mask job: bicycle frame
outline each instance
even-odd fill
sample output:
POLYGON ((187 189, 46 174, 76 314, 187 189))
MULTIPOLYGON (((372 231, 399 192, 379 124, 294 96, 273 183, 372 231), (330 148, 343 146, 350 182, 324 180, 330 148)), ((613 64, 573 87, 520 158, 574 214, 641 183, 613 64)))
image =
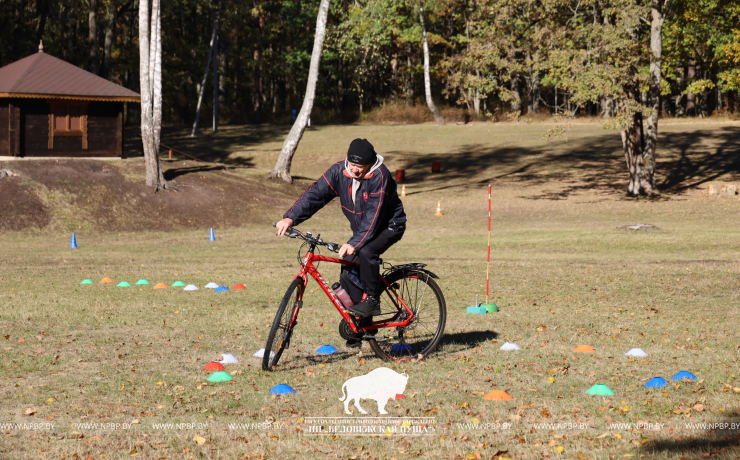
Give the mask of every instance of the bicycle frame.
MULTIPOLYGON (((301 269, 294 279, 299 278, 303 278, 303 289, 298 300, 302 301, 304 292, 308 282, 308 274, 314 279, 354 332, 358 333, 371 331, 376 329, 394 327, 405 327, 414 320, 415 316, 412 310, 396 292, 395 288, 388 284, 386 280, 380 275, 381 280, 392 293, 393 291, 394 296, 388 295, 400 313, 404 308, 409 315, 402 321, 394 321, 398 313, 395 314, 390 318, 375 322, 365 326, 360 326, 356 325, 352 317, 328 285, 314 264, 314 262, 322 262, 337 263, 341 265, 352 265, 357 266, 360 264, 332 257, 313 254, 316 248, 311 244, 303 260, 301 269)), ((294 310, 291 320, 291 324, 295 323, 299 308, 294 310)))

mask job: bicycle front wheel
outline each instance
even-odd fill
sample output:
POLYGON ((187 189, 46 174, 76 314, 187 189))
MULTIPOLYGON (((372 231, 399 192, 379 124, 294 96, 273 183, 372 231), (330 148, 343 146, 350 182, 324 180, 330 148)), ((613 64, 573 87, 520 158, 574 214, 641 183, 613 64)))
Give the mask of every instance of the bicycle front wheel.
POLYGON ((296 278, 290 285, 283 298, 277 312, 273 323, 265 346, 262 364, 262 369, 266 371, 271 371, 276 367, 284 351, 288 348, 291 336, 296 323, 298 312, 302 304, 302 298, 305 286, 302 278, 296 278))
POLYGON ((436 348, 444 332, 446 321, 446 303, 441 288, 428 274, 421 271, 404 271, 390 275, 386 280, 391 287, 387 288, 381 298, 381 309, 384 314, 397 311, 403 301, 414 313, 415 319, 405 327, 387 328, 379 329, 377 335, 385 336, 385 339, 369 339, 368 341, 375 354, 385 361, 406 360, 417 358, 421 354, 424 358, 436 348))

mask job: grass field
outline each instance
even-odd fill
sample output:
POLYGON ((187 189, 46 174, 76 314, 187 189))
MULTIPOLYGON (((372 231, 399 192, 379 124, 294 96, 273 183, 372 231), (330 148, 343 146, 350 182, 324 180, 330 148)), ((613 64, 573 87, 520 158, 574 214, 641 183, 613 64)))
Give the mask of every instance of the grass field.
MULTIPOLYGON (((566 132, 569 141, 544 142, 545 124, 514 124, 319 127, 308 132, 295 159, 292 173, 311 181, 343 153, 352 137, 367 137, 388 160, 390 170, 406 167, 408 232, 384 257, 392 263, 425 262, 438 276, 448 304, 447 330, 438 351, 419 363, 383 363, 367 348, 348 351, 336 330, 340 317, 312 281, 284 370, 264 373, 253 353, 263 346, 278 303, 298 267, 296 240, 276 237, 268 222, 216 230, 217 242, 208 242, 207 228, 180 232, 78 233, 79 250, 69 250, 69 235, 40 231, 4 234, 0 287, 1 308, 0 421, 27 425, 1 425, 0 458, 114 459, 365 458, 555 458, 737 458, 740 454, 740 316, 740 199, 707 196, 703 189, 711 181, 734 182, 738 170, 740 123, 709 122, 700 124, 664 123, 658 181, 664 193, 653 199, 628 199, 618 134, 595 123, 575 125, 566 132), (341 385, 382 365, 410 375, 405 397, 387 404, 389 417, 435 417, 434 433, 428 435, 320 436, 305 433, 310 417, 342 417, 341 385), (469 316, 464 309, 485 293, 487 218, 486 185, 493 183, 491 293, 501 312, 469 316), (221 292, 78 284, 87 277, 97 282, 106 275, 117 281, 186 282, 203 287, 209 280, 228 286, 244 282, 248 290, 221 292), (228 351, 242 362, 228 367, 236 382, 206 385, 202 366, 228 351), (655 390, 642 387, 654 375, 667 379, 684 369, 699 377, 655 390), (595 383, 606 383, 616 394, 608 398, 584 394, 595 383), (514 401, 484 401, 481 396, 494 389, 508 391, 514 401), (267 391, 280 382, 298 389, 292 396, 270 396, 267 391), (336 346, 341 353, 322 359, 313 352, 324 343, 336 346), (634 360, 623 355, 634 346, 645 349, 650 357, 634 360), (655 231, 619 230, 616 226, 653 223, 655 231), (431 160, 442 160, 442 174, 428 174, 431 160), (505 353, 498 348, 510 340, 523 350, 505 353), (595 348, 593 355, 572 352, 583 343, 595 348), (442 201, 444 217, 433 216, 438 199, 442 201)), ((283 133, 280 128, 224 128, 221 133, 192 143, 180 129, 165 132, 166 142, 193 154, 267 172, 278 154, 283 133)), ((301 227, 330 241, 345 242, 350 231, 334 202, 301 227)), ((329 283, 339 277, 335 267, 319 267, 329 283)), ((379 415, 373 400, 362 400, 369 417, 379 415)))

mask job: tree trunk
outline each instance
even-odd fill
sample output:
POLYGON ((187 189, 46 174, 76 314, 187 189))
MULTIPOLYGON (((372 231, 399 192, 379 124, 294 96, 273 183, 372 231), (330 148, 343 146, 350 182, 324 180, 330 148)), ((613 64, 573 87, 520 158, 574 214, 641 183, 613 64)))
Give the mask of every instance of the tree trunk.
POLYGON ((34 43, 40 43, 43 38, 44 34, 49 11, 49 0, 37 0, 37 12, 39 16, 39 23, 34 43))
POLYGON ((261 93, 261 86, 260 57, 260 53, 259 49, 255 47, 253 54, 253 81, 252 100, 253 110, 256 114, 260 111, 261 93))
MULTIPOLYGON (((395 105, 397 101, 397 89, 398 59, 398 55, 397 51, 394 51, 391 58, 391 102, 395 105)), ((394 50, 396 47, 395 40, 394 42, 394 50)))
POLYGON ((11 61, 14 61, 20 58, 23 54, 22 46, 21 44, 23 40, 25 19, 26 0, 16 0, 15 19, 11 55, 11 61))
POLYGON ((108 26, 104 41, 104 51, 103 64, 100 69, 99 75, 103 78, 108 79, 110 71, 112 47, 118 11, 117 9, 117 5, 111 3, 108 18, 108 26))
POLYGON ((632 117, 630 125, 625 129, 620 130, 626 161, 630 176, 628 188, 628 194, 632 196, 637 196, 647 194, 651 194, 653 189, 652 182, 652 177, 648 177, 648 168, 645 162, 644 151, 645 153, 645 144, 643 128, 642 112, 637 112, 632 117))
POLYGON ((320 62, 326 30, 326 26, 330 0, 321 0, 317 17, 314 45, 311 58, 306 91, 301 109, 285 141, 275 166, 269 177, 274 178, 278 177, 286 182, 291 183, 290 169, 293 157, 307 125, 313 107, 320 62))
POLYGON ((539 108, 539 86, 540 84, 538 71, 534 68, 534 64, 529 49, 527 52, 527 59, 530 63, 529 68, 529 75, 528 82, 529 86, 528 114, 535 114, 539 108))
POLYGON ((146 168, 146 185, 154 188, 156 192, 166 189, 166 183, 164 179, 159 158, 159 146, 161 126, 161 39, 160 0, 153 0, 151 18, 148 9, 148 0, 141 0, 139 4, 139 31, 140 65, 141 107, 141 121, 142 139, 146 168))
MULTIPOLYGON (((696 94, 692 93, 687 93, 686 96, 685 115, 690 116, 696 116, 696 94)), ((696 73, 696 65, 694 60, 690 60, 687 67, 687 73, 686 84, 689 85, 692 83, 696 73)))
POLYGON ((519 87, 519 79, 517 75, 512 75, 510 82, 510 86, 512 95, 511 108, 513 112, 521 112, 521 97, 519 87))
POLYGON ((88 0, 89 6, 89 11, 88 15, 89 23, 89 34, 88 38, 89 50, 89 71, 92 73, 97 75, 99 72, 99 65, 100 65, 98 53, 99 49, 99 44, 97 34, 97 0, 88 0))
POLYGON ((650 67, 650 87, 649 91, 650 99, 650 104, 653 112, 648 118, 646 142, 646 148, 644 154, 644 159, 646 179, 650 184, 650 189, 648 193, 654 192, 656 188, 655 176, 654 172, 657 147, 658 129, 661 101, 660 89, 661 85, 662 41, 662 25, 664 21, 661 2, 664 0, 652 0, 651 45, 652 57, 650 67))
POLYGON ((444 120, 440 114, 432 99, 431 90, 430 72, 429 53, 428 42, 423 16, 423 7, 420 7, 420 22, 422 30, 424 63, 424 75, 425 93, 427 104, 434 117, 437 124, 441 126, 445 124, 444 120))
POLYGON ((407 57, 407 73, 408 73, 406 97, 407 105, 415 106, 415 77, 412 68, 412 62, 410 54, 407 57))

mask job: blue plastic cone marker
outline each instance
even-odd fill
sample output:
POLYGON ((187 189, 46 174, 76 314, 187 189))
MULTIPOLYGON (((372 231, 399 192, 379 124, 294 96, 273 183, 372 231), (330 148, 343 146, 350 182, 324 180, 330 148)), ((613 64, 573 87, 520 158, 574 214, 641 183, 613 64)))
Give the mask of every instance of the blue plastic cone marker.
POLYGON ((488 311, 485 307, 479 306, 468 306, 467 309, 467 313, 476 314, 484 314, 488 313, 488 311))
POLYGON ((210 228, 210 234, 209 241, 216 241, 214 233, 213 228, 210 228))
POLYGON ((73 249, 74 249, 78 248, 76 240, 76 236, 74 232, 73 232, 71 240, 70 248, 73 249))
POLYGON ((680 381, 685 379, 693 381, 697 379, 697 377, 690 372, 686 371, 681 371, 677 373, 670 379, 676 381, 680 381))
POLYGON ((269 391, 270 394, 279 395, 287 394, 296 393, 296 390, 286 384, 278 384, 269 391))
POLYGON ((224 286, 220 286, 213 291, 216 292, 220 292, 229 291, 229 288, 224 286))
POLYGON ((332 354, 337 352, 338 351, 334 346, 330 345, 325 345, 321 347, 315 352, 318 354, 332 354))
POLYGON ((664 379, 660 377, 653 377, 652 379, 647 382, 644 386, 644 387, 651 388, 659 388, 664 387, 669 385, 669 383, 664 379))

